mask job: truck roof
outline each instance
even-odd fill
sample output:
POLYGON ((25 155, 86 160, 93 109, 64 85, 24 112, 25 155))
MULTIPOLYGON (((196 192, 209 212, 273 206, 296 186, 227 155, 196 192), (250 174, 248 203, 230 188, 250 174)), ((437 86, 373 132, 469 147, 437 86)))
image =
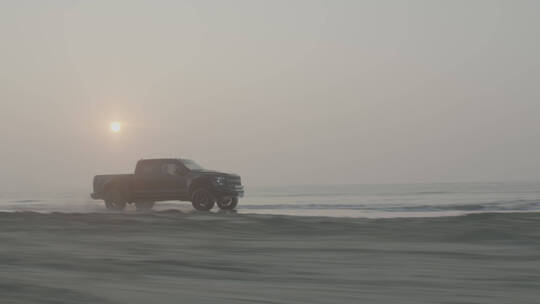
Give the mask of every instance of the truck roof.
POLYGON ((153 158, 149 159, 141 159, 138 161, 169 161, 180 160, 183 158, 153 158))

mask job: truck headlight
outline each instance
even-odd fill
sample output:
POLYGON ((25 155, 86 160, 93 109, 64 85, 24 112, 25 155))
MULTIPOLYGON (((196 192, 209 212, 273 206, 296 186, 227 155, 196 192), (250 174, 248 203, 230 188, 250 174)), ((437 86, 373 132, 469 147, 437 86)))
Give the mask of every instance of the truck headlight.
POLYGON ((223 177, 216 177, 215 180, 216 184, 220 186, 224 186, 225 184, 225 178, 223 177))

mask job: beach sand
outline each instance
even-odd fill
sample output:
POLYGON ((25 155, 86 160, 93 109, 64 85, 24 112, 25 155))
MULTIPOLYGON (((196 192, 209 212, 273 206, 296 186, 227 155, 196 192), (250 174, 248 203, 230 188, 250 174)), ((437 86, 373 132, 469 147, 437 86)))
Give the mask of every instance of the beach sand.
POLYGON ((367 219, 283 216, 224 213, 200 214, 165 211, 140 214, 134 213, 43 214, 22 212, 0 212, 0 303, 363 303, 537 303, 540 296, 540 213, 504 214, 483 214, 441 218, 367 219))

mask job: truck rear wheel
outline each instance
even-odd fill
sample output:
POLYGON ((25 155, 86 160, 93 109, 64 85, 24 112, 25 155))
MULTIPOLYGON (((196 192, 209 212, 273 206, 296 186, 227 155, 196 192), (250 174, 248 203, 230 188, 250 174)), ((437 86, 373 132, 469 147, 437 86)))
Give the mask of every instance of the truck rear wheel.
POLYGON ((232 210, 237 206, 238 202, 238 198, 236 197, 228 197, 226 198, 222 198, 217 201, 217 204, 220 209, 225 210, 232 210))
POLYGON ((215 198, 209 191, 203 188, 202 188, 195 190, 192 195, 192 204, 195 209, 201 211, 208 211, 212 209, 214 207, 216 199, 215 198))
POLYGON ((147 201, 143 202, 136 202, 135 204, 137 212, 138 211, 146 211, 152 209, 154 205, 154 202, 152 201, 147 201))
POLYGON ((127 202, 124 197, 122 193, 118 190, 114 189, 106 193, 105 200, 105 204, 107 208, 107 209, 114 210, 121 210, 125 209, 127 202))

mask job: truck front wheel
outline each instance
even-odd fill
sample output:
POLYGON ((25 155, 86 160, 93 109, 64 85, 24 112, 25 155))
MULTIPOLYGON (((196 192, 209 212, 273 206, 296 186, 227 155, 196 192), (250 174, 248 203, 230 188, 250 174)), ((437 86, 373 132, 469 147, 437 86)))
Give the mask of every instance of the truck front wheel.
POLYGON ((126 206, 127 203, 123 195, 119 190, 114 189, 106 193, 105 200, 105 204, 107 208, 107 209, 114 210, 123 210, 126 206))
POLYGON ((215 198, 209 191, 203 188, 202 188, 195 190, 192 195, 192 204, 195 209, 201 211, 208 211, 212 209, 214 207, 216 199, 215 198))
POLYGON ((237 206, 238 202, 238 198, 236 197, 228 197, 226 198, 222 198, 217 201, 217 204, 220 209, 225 210, 232 210, 237 206))

